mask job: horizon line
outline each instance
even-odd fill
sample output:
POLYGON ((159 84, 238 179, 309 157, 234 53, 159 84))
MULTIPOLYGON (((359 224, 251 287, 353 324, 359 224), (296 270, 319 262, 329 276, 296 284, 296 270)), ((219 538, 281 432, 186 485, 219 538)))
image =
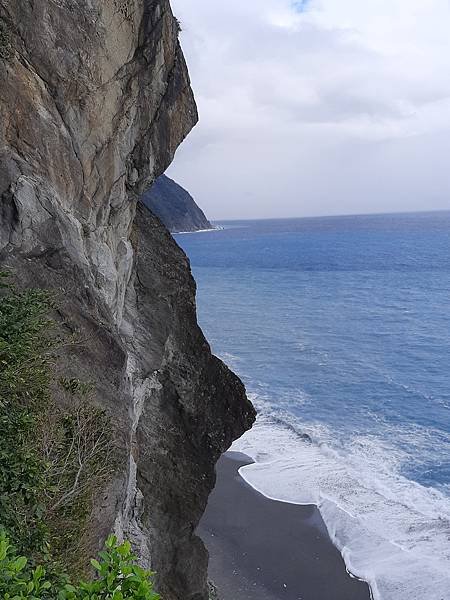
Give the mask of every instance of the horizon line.
POLYGON ((221 218, 210 218, 210 222, 240 221, 249 221, 280 220, 292 220, 326 218, 364 217, 389 216, 412 215, 442 213, 450 212, 450 208, 446 209, 417 210, 405 211, 380 212, 362 213, 352 213, 330 214, 307 215, 301 216, 271 217, 249 217, 241 218, 243 217, 221 218))

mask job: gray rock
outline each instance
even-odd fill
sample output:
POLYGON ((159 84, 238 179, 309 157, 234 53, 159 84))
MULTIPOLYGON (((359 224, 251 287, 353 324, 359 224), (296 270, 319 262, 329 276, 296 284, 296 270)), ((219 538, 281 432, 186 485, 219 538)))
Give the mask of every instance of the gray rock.
POLYGON ((191 232, 200 230, 213 229, 212 225, 206 217, 204 213, 195 202, 191 195, 181 186, 165 175, 161 175, 153 184, 149 190, 145 192, 141 198, 146 207, 154 213, 171 232, 191 232))
POLYGON ((37 2, 0 1, 0 21, 10 44, 7 60, 0 56, 0 264, 12 269, 19 285, 54 288, 58 305, 56 315, 62 329, 76 334, 79 342, 63 349, 57 366, 66 377, 77 377, 95 384, 95 402, 108 410, 117 428, 117 473, 98 495, 89 525, 92 552, 98 549, 111 529, 132 540, 143 562, 158 571, 158 586, 165 600, 207 600, 206 551, 194 532, 214 482, 214 465, 221 452, 254 421, 254 413, 241 382, 212 353, 196 322, 195 287, 187 259, 160 222, 136 203, 137 199, 168 166, 178 145, 198 119, 186 67, 177 37, 177 28, 167 0, 41 0, 37 2))

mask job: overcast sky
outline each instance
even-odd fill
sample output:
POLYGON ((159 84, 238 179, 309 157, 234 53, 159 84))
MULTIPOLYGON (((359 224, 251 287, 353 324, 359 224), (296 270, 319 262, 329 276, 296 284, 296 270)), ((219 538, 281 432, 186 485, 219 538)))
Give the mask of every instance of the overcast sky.
POLYGON ((185 52, 201 120, 179 150, 168 174, 188 189, 211 219, 278 217, 441 209, 450 209, 450 0, 172 0, 173 10, 182 23, 181 43, 185 52))

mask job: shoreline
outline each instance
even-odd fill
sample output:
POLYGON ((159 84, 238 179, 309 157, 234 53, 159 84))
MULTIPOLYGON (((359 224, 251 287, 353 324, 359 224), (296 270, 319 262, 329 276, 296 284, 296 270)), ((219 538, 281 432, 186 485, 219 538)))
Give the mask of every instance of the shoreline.
POLYGON ((253 463, 252 459, 242 453, 228 452, 217 463, 217 482, 197 531, 210 552, 210 577, 218 589, 220 600, 321 600, 371 600, 370 586, 349 573, 342 556, 333 543, 318 509, 313 505, 297 505, 268 498, 249 485, 238 472, 241 467, 253 463))
POLYGON ((200 229, 189 231, 175 231, 171 232, 173 236, 174 235, 183 235, 188 234, 201 233, 217 231, 223 231, 224 227, 217 226, 217 227, 208 228, 204 229, 200 229))

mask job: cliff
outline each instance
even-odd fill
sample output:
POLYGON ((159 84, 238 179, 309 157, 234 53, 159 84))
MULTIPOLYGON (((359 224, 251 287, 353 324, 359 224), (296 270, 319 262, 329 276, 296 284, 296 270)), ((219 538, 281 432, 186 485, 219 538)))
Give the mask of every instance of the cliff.
POLYGON ((141 199, 147 208, 153 212, 171 232, 188 232, 208 229, 212 229, 213 227, 203 212, 195 202, 191 195, 182 187, 171 179, 162 174, 153 184, 149 190, 144 193, 141 199))
POLYGON ((38 2, 0 1, 0 266, 10 268, 20 286, 53 288, 57 300, 55 314, 62 332, 75 335, 78 342, 61 348, 57 368, 68 377, 80 377, 93 384, 94 394, 91 401, 107 410, 117 430, 115 475, 94 497, 87 527, 91 552, 97 550, 110 530, 131 539, 138 555, 157 572, 157 585, 165 600, 206 600, 206 551, 194 532, 215 481, 214 466, 219 455, 253 422, 254 413, 239 379, 213 355, 196 321, 195 286, 186 257, 157 218, 136 203, 138 198, 168 166, 178 145, 198 120, 186 66, 177 38, 177 27, 167 0, 42 0, 38 2))

